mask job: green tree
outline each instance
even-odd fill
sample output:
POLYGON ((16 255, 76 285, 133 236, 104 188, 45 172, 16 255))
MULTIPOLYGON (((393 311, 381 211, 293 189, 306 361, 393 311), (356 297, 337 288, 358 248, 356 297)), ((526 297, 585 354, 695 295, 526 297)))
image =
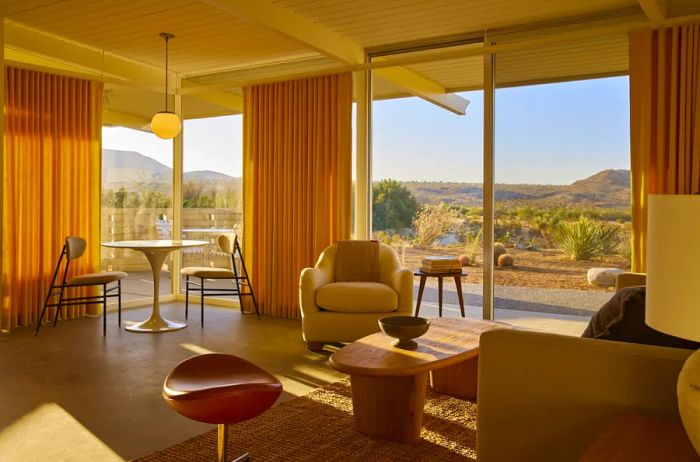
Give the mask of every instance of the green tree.
POLYGON ((127 193, 124 187, 120 187, 117 191, 114 192, 114 207, 117 208, 124 208, 125 206, 126 201, 127 197, 127 193))
POLYGON ((386 179, 376 183, 373 187, 373 229, 378 230, 399 230, 410 227, 414 217, 419 208, 419 204, 413 194, 409 191, 398 181, 390 179, 386 179))

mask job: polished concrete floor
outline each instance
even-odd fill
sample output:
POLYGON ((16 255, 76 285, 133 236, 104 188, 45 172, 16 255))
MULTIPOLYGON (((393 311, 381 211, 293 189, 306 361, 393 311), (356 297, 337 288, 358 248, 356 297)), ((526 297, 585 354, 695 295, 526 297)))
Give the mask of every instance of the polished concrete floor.
MULTIPOLYGON (((204 328, 200 327, 198 309, 190 317, 190 325, 184 330, 161 334, 137 334, 118 329, 116 314, 109 313, 107 337, 102 336, 101 319, 82 319, 59 322, 57 328, 43 327, 38 337, 33 337, 31 329, 21 328, 0 337, 0 461, 64 460, 69 461, 108 461, 129 459, 150 453, 201 433, 213 427, 185 419, 170 409, 161 398, 161 386, 169 370, 181 360, 198 353, 213 351, 236 354, 262 366, 280 378, 285 388, 283 399, 290 399, 344 376, 327 366, 327 355, 308 352, 302 342, 299 322, 264 317, 260 320, 230 308, 206 307, 204 328)), ((181 303, 162 306, 165 317, 176 320, 184 318, 184 307, 181 303)), ((150 307, 123 311, 124 320, 139 321, 146 318, 150 307)))
MULTIPOLYGON (((204 328, 200 327, 198 309, 193 310, 188 328, 180 331, 161 334, 134 334, 117 327, 116 312, 108 315, 108 336, 102 337, 101 319, 88 318, 59 322, 57 329, 44 325, 38 337, 33 337, 32 329, 20 328, 0 337, 0 461, 64 460, 69 461, 117 461, 145 455, 206 431, 210 426, 193 422, 178 415, 165 404, 161 395, 162 382, 171 368, 180 361, 195 354, 211 351, 233 353, 258 364, 276 375, 284 383, 284 401, 343 377, 327 365, 328 354, 308 353, 302 340, 299 321, 243 315, 235 308, 206 307, 204 328)), ((527 328, 579 336, 589 319, 575 316, 542 315, 514 310, 496 310, 496 319, 527 328)), ((166 318, 181 320, 184 316, 184 306, 179 303, 162 305, 166 318)), ((145 319, 151 308, 124 310, 124 319, 133 322, 145 319)), ((432 302, 421 306, 421 316, 437 316, 437 307, 432 302)), ((459 313, 457 306, 447 304, 443 316, 458 317, 459 313)), ((467 307, 467 316, 477 318, 481 316, 481 307, 467 307)))

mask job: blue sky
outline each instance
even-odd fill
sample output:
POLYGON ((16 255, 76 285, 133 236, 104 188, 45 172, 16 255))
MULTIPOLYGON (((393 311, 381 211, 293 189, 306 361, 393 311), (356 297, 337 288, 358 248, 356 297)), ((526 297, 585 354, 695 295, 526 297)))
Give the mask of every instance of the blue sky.
MULTIPOLYGON (((499 89, 496 95, 496 182, 503 183, 567 184, 608 168, 629 168, 629 109, 627 76, 555 84, 499 89)), ((402 180, 482 182, 483 97, 480 91, 461 94, 471 101, 465 116, 458 116, 417 98, 376 101, 373 107, 373 179, 391 178, 402 180)), ((211 119, 185 121, 185 171, 200 170, 214 170, 240 177, 242 168, 242 116, 231 116, 211 119)), ((172 167, 171 141, 160 140, 152 134, 120 128, 105 128, 103 132, 103 147, 138 151, 172 167)))
MULTIPOLYGON (((629 168, 629 94, 627 77, 620 77, 563 83, 499 89, 496 94, 496 183, 567 184, 608 168, 629 168)), ((373 175, 375 179, 388 178, 411 180, 481 182, 483 165, 483 92, 470 92, 460 94, 471 101, 465 116, 459 116, 415 98, 375 102, 373 109, 373 175)))

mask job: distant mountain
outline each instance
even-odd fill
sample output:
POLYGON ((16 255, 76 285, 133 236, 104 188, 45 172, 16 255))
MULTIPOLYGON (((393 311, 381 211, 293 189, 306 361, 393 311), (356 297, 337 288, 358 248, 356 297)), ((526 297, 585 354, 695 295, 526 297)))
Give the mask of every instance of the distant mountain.
POLYGON ((220 183, 224 182, 241 183, 241 177, 234 177, 218 172, 207 170, 203 170, 199 171, 184 172, 184 181, 187 182, 192 181, 202 183, 220 183))
MULTIPOLYGON (((103 171, 103 189, 116 189, 120 187, 129 187, 137 184, 142 188, 157 190, 172 182, 172 168, 165 165, 151 158, 134 151, 103 149, 102 153, 103 171)), ((240 187, 241 183, 241 177, 234 177, 218 172, 208 170, 184 172, 184 182, 192 181, 210 185, 228 183, 240 187)))
MULTIPOLYGON (((569 206, 614 208, 628 208, 630 203, 630 170, 604 170, 584 179, 578 180, 569 185, 497 184, 495 190, 495 197, 498 202, 514 206, 560 207, 569 206)), ((108 189, 137 185, 142 189, 161 190, 169 187, 172 175, 171 168, 137 152, 103 149, 103 188, 108 189)), ((483 185, 474 183, 438 182, 402 182, 415 195, 420 203, 433 204, 443 202, 455 205, 470 206, 481 206, 483 198, 483 185)), ((210 189, 231 185, 235 189, 241 189, 243 179, 210 170, 184 172, 184 181, 199 183, 210 189)))
MULTIPOLYGON (((502 184, 497 184, 495 188, 496 201, 514 206, 562 207, 569 206, 616 208, 628 208, 630 203, 630 170, 604 170, 589 177, 576 181, 569 185, 502 184)), ((481 206, 483 198, 483 185, 472 183, 416 182, 404 182, 403 184, 415 195, 419 202, 432 204, 443 202, 455 205, 470 206, 481 206)))
POLYGON ((156 183, 170 181, 172 169, 167 166, 162 164, 151 158, 134 151, 128 151, 107 149, 103 149, 102 154, 102 165, 103 163, 102 175, 103 187, 118 187, 139 182, 144 183, 156 183))

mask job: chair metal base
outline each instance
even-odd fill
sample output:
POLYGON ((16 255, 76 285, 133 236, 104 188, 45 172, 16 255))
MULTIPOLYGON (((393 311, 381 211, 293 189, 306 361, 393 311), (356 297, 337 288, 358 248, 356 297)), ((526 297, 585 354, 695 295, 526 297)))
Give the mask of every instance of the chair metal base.
POLYGON ((217 462, 247 462, 251 459, 249 453, 245 453, 232 461, 228 460, 227 448, 228 438, 228 424, 218 424, 217 441, 217 462))

